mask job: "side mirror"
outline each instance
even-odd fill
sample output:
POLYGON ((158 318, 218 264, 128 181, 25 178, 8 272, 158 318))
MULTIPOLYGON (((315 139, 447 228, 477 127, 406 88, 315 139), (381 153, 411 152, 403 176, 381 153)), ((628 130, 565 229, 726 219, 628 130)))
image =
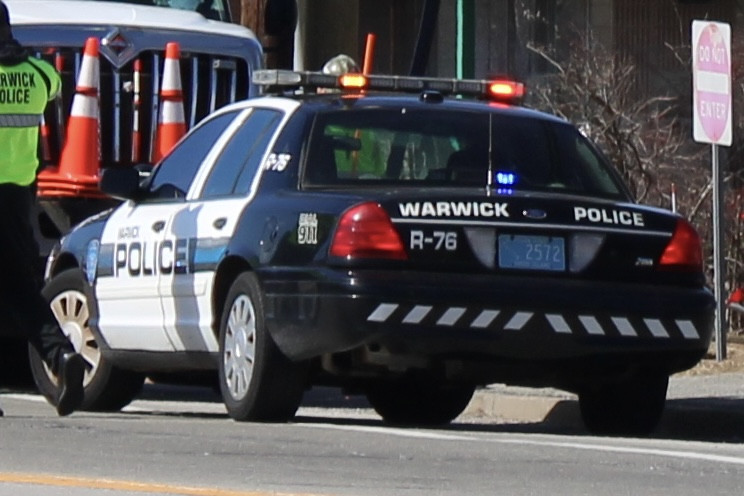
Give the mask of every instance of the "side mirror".
POLYGON ((140 172, 135 168, 126 167, 126 168, 103 168, 99 182, 99 186, 102 192, 117 199, 128 200, 136 200, 141 197, 143 191, 140 186, 141 178, 140 172))

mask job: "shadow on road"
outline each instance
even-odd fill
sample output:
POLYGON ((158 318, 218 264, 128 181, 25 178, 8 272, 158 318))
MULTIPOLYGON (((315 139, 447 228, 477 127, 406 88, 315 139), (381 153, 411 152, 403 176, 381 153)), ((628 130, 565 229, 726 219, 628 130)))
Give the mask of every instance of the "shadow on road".
MULTIPOLYGON (((744 443, 744 398, 687 398, 668 400, 660 423, 655 432, 648 437, 663 439, 735 443, 744 443)), ((542 421, 525 423, 506 423, 494 425, 490 423, 472 424, 455 424, 455 428, 468 430, 477 429, 496 431, 583 435, 590 435, 583 425, 577 400, 563 400, 557 402, 542 421)))
MULTIPOLYGON (((660 439, 688 440, 735 443, 744 443, 744 398, 700 398, 668 399, 660 425, 650 437, 660 439)), ((491 416, 462 416, 450 425, 435 428, 441 430, 488 432, 513 432, 571 435, 591 435, 584 427, 576 399, 557 400, 540 420, 525 421, 498 417, 497 407, 491 416)), ((294 422, 311 423, 326 423, 342 425, 378 426, 385 425, 376 415, 363 395, 346 395, 338 388, 315 387, 305 393, 301 409, 294 422), (329 409, 327 414, 322 409, 329 409)), ((204 402, 218 404, 222 401, 218 391, 212 387, 198 387, 147 383, 138 399, 147 400, 164 400, 170 402, 204 402)), ((202 418, 229 418, 226 413, 195 413, 186 405, 172 411, 130 412, 140 414, 202 418)))
MULTIPOLYGON (((656 431, 648 437, 662 439, 737 443, 744 443, 744 398, 689 398, 668 400, 662 419, 656 431)), ((578 400, 562 400, 556 402, 541 421, 515 421, 511 419, 460 417, 444 430, 463 431, 558 434, 563 435, 591 435, 585 428, 580 414, 578 400)), ((297 421, 360 425, 384 425, 380 420, 368 419, 340 418, 334 417, 300 417, 297 421)), ((357 397, 352 397, 335 404, 331 403, 322 405, 332 408, 367 408, 365 399, 357 397)))
POLYGON ((744 443, 744 398, 687 398, 685 399, 673 399, 667 400, 667 404, 661 424, 657 430, 656 437, 675 439, 712 441, 722 441, 734 443, 744 443))

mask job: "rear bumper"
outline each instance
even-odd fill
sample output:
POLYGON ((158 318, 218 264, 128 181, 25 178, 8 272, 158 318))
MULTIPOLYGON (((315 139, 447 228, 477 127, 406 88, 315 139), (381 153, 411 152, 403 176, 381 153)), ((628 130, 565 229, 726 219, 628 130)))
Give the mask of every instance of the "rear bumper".
POLYGON ((348 350, 364 345, 382 347, 396 354, 446 358, 458 357, 492 367, 513 362, 564 367, 568 364, 639 363, 660 368, 670 373, 692 367, 708 350, 713 326, 714 298, 708 290, 534 278, 410 273, 401 271, 345 272, 321 271, 313 274, 271 273, 262 275, 267 302, 267 322, 272 335, 284 353, 293 358, 304 358, 348 350))

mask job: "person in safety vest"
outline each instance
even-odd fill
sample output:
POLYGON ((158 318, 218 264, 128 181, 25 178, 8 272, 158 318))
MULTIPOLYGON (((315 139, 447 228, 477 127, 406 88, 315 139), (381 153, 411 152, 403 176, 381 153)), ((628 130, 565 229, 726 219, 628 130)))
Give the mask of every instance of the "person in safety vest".
POLYGON ((85 363, 60 328, 49 306, 41 294, 41 282, 37 266, 38 248, 31 222, 31 215, 35 197, 35 180, 39 162, 37 152, 40 122, 47 103, 61 91, 61 77, 50 64, 32 56, 13 38, 8 10, 5 4, 0 0, 0 314, 3 330, 7 332, 9 326, 27 339, 32 347, 45 361, 60 382, 56 407, 58 415, 68 415, 81 406, 84 395, 83 382, 85 363))
MULTIPOLYGON (((334 126, 327 129, 328 137, 349 138, 348 140, 340 140, 339 143, 347 142, 349 149, 339 148, 334 151, 334 155, 338 178, 356 178, 379 179, 384 177, 392 138, 389 132, 378 129, 353 129, 334 126)), ((349 73, 360 73, 361 69, 353 58, 345 54, 339 54, 326 61, 321 70, 324 74, 340 76, 349 73)), ((321 92, 332 92, 332 90, 318 91, 321 92)))

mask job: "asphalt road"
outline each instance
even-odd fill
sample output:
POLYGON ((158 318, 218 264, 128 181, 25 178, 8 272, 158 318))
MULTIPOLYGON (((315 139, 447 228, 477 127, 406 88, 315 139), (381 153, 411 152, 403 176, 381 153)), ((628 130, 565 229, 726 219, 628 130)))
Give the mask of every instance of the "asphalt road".
POLYGON ((308 394, 295 422, 288 424, 237 423, 229 419, 217 395, 209 389, 148 386, 143 396, 121 412, 105 414, 81 412, 60 419, 38 395, 5 391, 0 398, 7 415, 0 420, 0 495, 179 494, 227 496, 264 496, 271 493, 357 496, 378 495, 544 494, 559 495, 597 494, 692 495, 740 494, 744 488, 744 448, 741 435, 744 374, 673 379, 668 408, 658 434, 645 439, 601 438, 588 435, 576 421, 575 399, 559 391, 493 387, 479 393, 476 400, 493 400, 490 413, 475 401, 464 415, 448 429, 401 429, 384 426, 360 397, 345 397, 336 390, 317 389, 308 394))

